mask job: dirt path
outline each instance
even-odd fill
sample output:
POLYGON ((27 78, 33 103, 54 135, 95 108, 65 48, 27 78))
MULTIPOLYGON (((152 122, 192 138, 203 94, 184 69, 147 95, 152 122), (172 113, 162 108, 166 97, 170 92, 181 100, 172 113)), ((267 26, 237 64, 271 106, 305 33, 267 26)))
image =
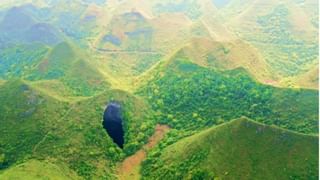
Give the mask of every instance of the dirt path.
POLYGON ((152 149, 159 141, 163 139, 164 135, 168 132, 170 128, 168 126, 164 125, 160 125, 158 124, 155 129, 155 133, 150 137, 148 143, 142 147, 142 149, 138 151, 133 155, 126 158, 119 166, 117 170, 118 172, 118 176, 119 180, 136 180, 140 179, 140 172, 139 174, 141 162, 146 158, 146 154, 148 150, 152 149))
MULTIPOLYGON (((49 130, 46 134, 42 139, 42 140, 37 143, 33 148, 32 153, 34 154, 39 146, 46 140, 48 136, 52 131, 53 130, 49 130)), ((69 114, 73 109, 75 107, 74 103, 61 118, 56 121, 59 123, 59 121, 63 121, 69 114)), ((57 126, 55 125, 54 125, 55 127, 57 126)))

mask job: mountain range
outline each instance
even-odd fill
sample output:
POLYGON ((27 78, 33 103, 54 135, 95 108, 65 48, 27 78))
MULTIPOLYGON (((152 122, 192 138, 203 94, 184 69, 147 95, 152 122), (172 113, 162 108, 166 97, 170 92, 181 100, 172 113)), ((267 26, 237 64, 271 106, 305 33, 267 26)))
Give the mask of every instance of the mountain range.
POLYGON ((318 0, 181 0, 175 1, 161 0, 2 0, 0 6, 0 179, 318 179, 318 127, 319 112, 318 21, 318 0), (103 116, 110 103, 117 103, 121 107, 124 135, 123 148, 117 146, 103 127, 103 116), (159 134, 156 127, 161 124, 169 129, 159 134))

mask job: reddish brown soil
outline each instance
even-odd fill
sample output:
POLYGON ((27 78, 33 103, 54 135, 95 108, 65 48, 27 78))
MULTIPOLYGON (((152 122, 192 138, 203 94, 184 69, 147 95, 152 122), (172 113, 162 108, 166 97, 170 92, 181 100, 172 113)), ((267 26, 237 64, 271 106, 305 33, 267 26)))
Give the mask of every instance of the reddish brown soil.
POLYGON ((146 154, 148 150, 152 149, 159 141, 163 139, 164 135, 168 132, 170 128, 168 126, 164 125, 160 125, 158 124, 155 129, 155 133, 150 137, 148 143, 144 145, 142 149, 138 151, 133 155, 127 158, 119 165, 118 170, 118 178, 121 180, 129 180, 139 179, 140 175, 139 174, 139 169, 142 161, 146 158, 146 154))

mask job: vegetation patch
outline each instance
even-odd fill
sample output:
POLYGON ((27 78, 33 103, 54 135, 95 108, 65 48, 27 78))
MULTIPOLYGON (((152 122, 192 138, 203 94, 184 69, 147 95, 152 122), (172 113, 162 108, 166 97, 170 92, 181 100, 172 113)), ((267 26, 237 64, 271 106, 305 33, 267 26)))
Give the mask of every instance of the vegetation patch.
POLYGON ((140 89, 138 93, 148 99, 153 108, 158 114, 159 122, 167 124, 175 128, 192 130, 222 123, 229 120, 245 116, 266 124, 274 125, 299 132, 310 134, 318 134, 318 103, 314 100, 318 98, 318 91, 299 89, 282 89, 260 84, 253 79, 242 69, 237 69, 229 71, 220 71, 207 69, 191 63, 187 60, 176 57, 167 65, 160 67, 148 84, 140 89))

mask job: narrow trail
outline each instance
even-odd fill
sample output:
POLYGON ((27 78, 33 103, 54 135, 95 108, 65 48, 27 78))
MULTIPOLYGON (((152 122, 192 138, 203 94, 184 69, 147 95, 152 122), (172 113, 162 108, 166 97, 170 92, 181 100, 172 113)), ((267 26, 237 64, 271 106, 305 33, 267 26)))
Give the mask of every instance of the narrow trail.
POLYGON ((155 133, 150 137, 148 143, 146 144, 138 151, 133 155, 128 157, 119 165, 117 169, 118 175, 119 180, 139 180, 140 178, 140 170, 142 161, 146 158, 146 156, 147 152, 155 146, 159 141, 163 139, 165 135, 170 129, 168 126, 164 125, 160 125, 158 124, 155 129, 155 133))
MULTIPOLYGON (((43 136, 42 140, 37 143, 33 148, 32 153, 34 154, 39 146, 46 140, 48 136, 52 131, 50 131, 52 130, 48 131, 44 137, 43 136)), ((74 103, 61 118, 56 121, 58 122, 64 120, 69 114, 73 109, 74 107, 74 103)))

